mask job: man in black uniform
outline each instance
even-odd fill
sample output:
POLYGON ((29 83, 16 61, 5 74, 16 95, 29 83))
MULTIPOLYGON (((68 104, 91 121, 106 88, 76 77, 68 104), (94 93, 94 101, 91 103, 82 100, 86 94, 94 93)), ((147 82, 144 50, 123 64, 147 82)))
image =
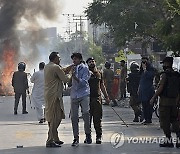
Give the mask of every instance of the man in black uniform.
POLYGON ((15 95, 14 113, 14 115, 17 115, 17 111, 20 97, 22 96, 22 114, 28 114, 28 112, 26 110, 26 90, 28 90, 28 85, 27 74, 23 71, 25 71, 26 65, 24 62, 20 62, 18 65, 18 71, 14 72, 12 80, 12 85, 14 89, 15 95))
POLYGON ((160 125, 163 130, 165 135, 166 135, 166 139, 162 144, 161 142, 160 147, 174 147, 173 140, 171 136, 171 131, 170 127, 172 124, 173 129, 176 133, 177 137, 176 146, 178 149, 180 146, 180 132, 179 125, 177 120, 178 112, 178 108, 180 99, 180 74, 172 69, 173 59, 173 57, 166 57, 163 61, 163 66, 164 72, 162 72, 159 84, 159 86, 156 92, 150 101, 151 104, 153 104, 155 100, 159 95, 160 97, 159 113, 160 117, 160 125))
POLYGON ((130 99, 129 103, 133 110, 135 115, 135 117, 133 121, 134 122, 140 122, 138 121, 142 122, 143 118, 142 116, 141 105, 140 107, 141 102, 139 101, 137 92, 138 90, 140 78, 139 67, 139 65, 135 62, 130 65, 130 69, 131 73, 128 74, 128 78, 126 79, 127 81, 127 89, 130 94, 130 99))
POLYGON ((102 127, 101 123, 102 119, 102 104, 101 91, 102 91, 105 97, 107 103, 111 102, 110 101, 105 87, 104 84, 102 77, 102 73, 96 68, 96 64, 94 58, 90 57, 92 58, 88 58, 86 62, 88 65, 89 69, 91 73, 91 76, 89 80, 90 92, 90 120, 92 121, 93 118, 93 122, 96 133, 96 144, 101 144, 102 140, 102 127))

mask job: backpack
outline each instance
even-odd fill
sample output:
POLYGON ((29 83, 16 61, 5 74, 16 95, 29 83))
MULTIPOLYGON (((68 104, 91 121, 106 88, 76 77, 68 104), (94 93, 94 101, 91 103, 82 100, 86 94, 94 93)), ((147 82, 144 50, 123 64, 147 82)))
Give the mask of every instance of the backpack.
POLYGON ((176 71, 171 71, 173 72, 162 72, 166 74, 166 79, 164 87, 161 95, 169 98, 176 98, 180 92, 180 73, 176 71))

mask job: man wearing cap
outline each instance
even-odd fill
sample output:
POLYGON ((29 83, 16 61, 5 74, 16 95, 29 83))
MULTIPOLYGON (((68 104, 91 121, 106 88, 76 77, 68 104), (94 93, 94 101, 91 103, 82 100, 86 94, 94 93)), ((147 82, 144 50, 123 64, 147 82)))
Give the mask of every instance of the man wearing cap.
POLYGON ((164 142, 160 144, 160 147, 174 147, 173 141, 171 135, 171 131, 170 127, 172 124, 173 129, 176 133, 177 137, 176 146, 178 149, 180 146, 180 132, 179 125, 177 120, 178 112, 179 101, 180 91, 180 75, 178 72, 174 71, 172 67, 173 61, 173 57, 166 57, 163 61, 163 68, 164 72, 162 72, 159 84, 159 86, 156 92, 150 101, 151 104, 153 104, 155 100, 159 95, 160 97, 160 104, 159 108, 160 120, 160 125, 163 130, 166 137, 164 142))
POLYGON ((102 76, 102 73, 97 69, 96 64, 96 63, 93 57, 89 58, 88 58, 86 62, 88 65, 91 75, 89 80, 90 92, 90 121, 94 120, 93 121, 94 126, 96 133, 96 144, 101 144, 102 134, 102 123, 101 125, 102 117, 102 104, 101 91, 102 91, 105 97, 107 103, 111 102, 110 101, 106 90, 102 76))

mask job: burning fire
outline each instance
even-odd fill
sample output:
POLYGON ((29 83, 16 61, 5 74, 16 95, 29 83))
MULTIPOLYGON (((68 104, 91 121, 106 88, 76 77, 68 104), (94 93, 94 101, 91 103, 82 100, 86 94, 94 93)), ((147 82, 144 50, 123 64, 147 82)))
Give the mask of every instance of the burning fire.
POLYGON ((3 65, 1 77, 1 84, 0 91, 0 95, 12 95, 13 93, 13 89, 11 85, 12 77, 15 67, 15 50, 11 47, 9 42, 5 42, 3 50, 2 61, 3 61, 3 65))

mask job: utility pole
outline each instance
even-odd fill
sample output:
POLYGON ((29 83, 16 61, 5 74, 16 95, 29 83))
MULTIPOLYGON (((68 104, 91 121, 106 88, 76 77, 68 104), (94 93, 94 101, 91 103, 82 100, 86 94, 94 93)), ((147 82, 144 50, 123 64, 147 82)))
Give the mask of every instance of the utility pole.
POLYGON ((70 23, 75 23, 75 53, 77 50, 77 42, 78 30, 78 22, 72 22, 70 23))
MULTIPOLYGON (((83 22, 81 21, 86 20, 88 20, 84 17, 86 16, 78 15, 80 16, 73 16, 77 18, 72 19, 80 22, 80 53, 82 53, 82 47, 83 39, 82 30, 83 22)), ((77 26, 76 27, 77 29, 77 26)))
POLYGON ((62 14, 62 15, 67 17, 67 30, 66 31, 68 35, 68 39, 70 40, 70 35, 72 31, 71 28, 71 24, 70 26, 71 22, 71 17, 74 17, 74 14, 62 14))

